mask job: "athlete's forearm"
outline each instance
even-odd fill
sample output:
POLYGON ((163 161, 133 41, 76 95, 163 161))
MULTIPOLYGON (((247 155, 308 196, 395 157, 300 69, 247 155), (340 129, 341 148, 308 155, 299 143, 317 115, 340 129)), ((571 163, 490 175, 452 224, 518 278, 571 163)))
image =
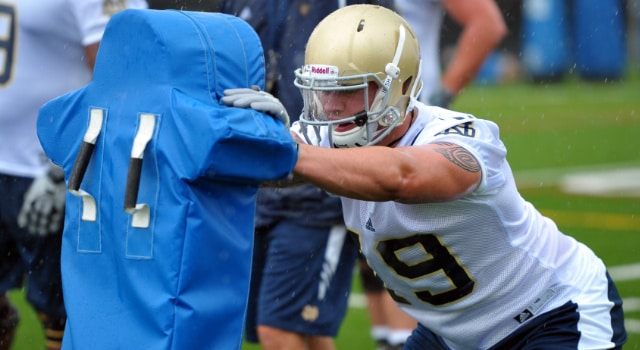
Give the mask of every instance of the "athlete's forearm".
POLYGON ((443 74, 442 80, 444 86, 448 88, 455 93, 459 92, 474 79, 486 58, 495 48, 502 38, 502 35, 496 32, 482 33, 476 30, 470 28, 462 34, 459 40, 456 53, 447 69, 443 74))
POLYGON ((477 161, 468 151, 454 144, 441 143, 427 146, 394 148, 378 146, 342 149, 332 149, 300 144, 298 161, 294 169, 294 174, 333 194, 356 199, 372 201, 395 201, 403 203, 417 203, 440 202, 460 198, 476 188, 481 178, 481 173, 477 161))
POLYGON ((463 29, 456 45, 455 54, 442 77, 442 83, 450 92, 457 93, 473 80, 485 59, 497 46, 507 34, 508 28, 496 3, 492 0, 481 0, 470 2, 463 0, 447 0, 443 3, 447 11, 463 29))
POLYGON ((293 173, 301 177, 333 194, 363 200, 379 201, 400 200, 406 197, 404 182, 412 170, 411 160, 403 153, 391 148, 378 146, 371 146, 359 148, 339 149, 330 149, 301 144, 298 161, 293 173))

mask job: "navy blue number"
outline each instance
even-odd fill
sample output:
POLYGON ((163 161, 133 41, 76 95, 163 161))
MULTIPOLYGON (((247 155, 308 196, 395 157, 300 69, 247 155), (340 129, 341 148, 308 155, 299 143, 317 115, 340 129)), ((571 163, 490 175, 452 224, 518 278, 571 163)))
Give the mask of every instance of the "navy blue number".
MULTIPOLYGON (((438 274, 445 275, 452 287, 444 291, 435 292, 427 289, 413 291, 414 295, 420 300, 433 305, 442 305, 454 302, 472 293, 476 283, 458 260, 435 234, 418 234, 412 236, 396 239, 385 240, 378 242, 376 248, 387 265, 393 269, 398 275, 411 280, 423 279, 438 274), (419 245, 425 253, 424 259, 417 263, 409 263, 400 259, 402 250, 419 245)), ((407 299, 402 297, 393 291, 390 291, 395 300, 400 303, 408 303, 407 299)))
POLYGON ((15 13, 15 9, 10 6, 0 4, 0 26, 3 26, 0 29, 0 85, 6 85, 10 80, 12 75, 16 32, 17 27, 15 13))

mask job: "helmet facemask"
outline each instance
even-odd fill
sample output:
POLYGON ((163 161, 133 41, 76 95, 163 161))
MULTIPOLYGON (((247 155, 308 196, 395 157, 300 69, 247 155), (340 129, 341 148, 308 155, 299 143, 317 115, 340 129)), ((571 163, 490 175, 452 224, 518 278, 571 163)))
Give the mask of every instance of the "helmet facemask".
POLYGON ((422 86, 419 73, 420 67, 419 46, 414 33, 404 19, 392 11, 379 6, 367 5, 351 5, 342 8, 329 15, 316 27, 310 37, 305 54, 305 65, 295 71, 295 84, 301 91, 305 106, 300 117, 301 131, 307 142, 316 145, 327 144, 321 140, 321 135, 328 135, 328 145, 335 148, 364 146, 378 144, 396 127, 402 124, 422 86), (345 95, 333 101, 329 100, 332 94, 345 95), (359 102, 353 98, 361 98, 361 108, 359 102), (350 117, 344 113, 354 113, 350 117), (355 95, 349 99, 348 94, 355 95))
POLYGON ((308 143, 318 144, 320 139, 320 128, 324 126, 329 128, 329 143, 333 148, 356 147, 375 144, 385 137, 388 133, 404 119, 398 108, 389 105, 390 101, 390 95, 388 89, 376 74, 368 74, 340 77, 331 73, 337 71, 337 67, 310 65, 297 70, 295 84, 301 91, 303 98, 304 106, 300 121, 303 126, 302 132, 308 143), (324 110, 325 101, 333 95, 357 95, 362 90, 362 108, 359 112, 349 117, 337 117, 329 115, 324 110), (313 136, 309 136, 306 125, 312 125, 315 133, 313 136), (318 75, 317 72, 326 72, 318 75))

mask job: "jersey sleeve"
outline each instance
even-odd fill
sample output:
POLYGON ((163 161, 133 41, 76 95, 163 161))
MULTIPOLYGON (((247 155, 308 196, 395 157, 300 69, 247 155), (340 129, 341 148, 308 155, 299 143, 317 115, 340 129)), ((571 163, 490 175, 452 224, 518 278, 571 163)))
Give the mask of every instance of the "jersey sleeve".
POLYGON ((432 117, 431 121, 419 135, 414 144, 424 144, 438 142, 451 142, 463 147, 470 152, 478 161, 482 170, 482 181, 475 193, 493 190, 503 185, 506 179, 504 169, 507 151, 499 136, 499 127, 494 122, 475 118, 474 116, 438 108, 428 111, 432 117))
POLYGON ((107 23, 110 19, 112 15, 127 8, 147 8, 147 3, 143 0, 124 0, 120 1, 110 0, 69 0, 71 4, 73 12, 77 25, 82 37, 82 45, 87 46, 100 41, 104 32, 107 23))
POLYGON ((502 186, 506 181, 504 169, 506 162, 506 156, 507 152, 505 146, 499 138, 499 131, 498 127, 495 123, 484 120, 476 120, 472 126, 475 130, 475 136, 467 138, 458 138, 452 141, 463 147, 473 154, 480 164, 482 171, 482 178, 481 183, 475 193, 480 193, 493 190, 502 186))

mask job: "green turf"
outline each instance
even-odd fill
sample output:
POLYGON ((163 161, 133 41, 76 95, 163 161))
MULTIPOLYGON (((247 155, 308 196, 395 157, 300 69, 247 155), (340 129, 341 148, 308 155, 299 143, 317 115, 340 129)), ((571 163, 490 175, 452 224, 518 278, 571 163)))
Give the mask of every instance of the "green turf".
MULTIPOLYGON (((587 83, 572 79, 559 83, 543 85, 517 83, 495 86, 473 86, 465 90, 455 103, 453 109, 469 112, 479 117, 494 120, 499 124, 503 140, 509 149, 508 157, 515 172, 518 182, 529 184, 522 191, 523 196, 540 208, 543 213, 555 219, 562 230, 591 246, 609 266, 640 262, 640 198, 595 197, 562 193, 553 183, 563 172, 578 167, 605 167, 620 164, 640 166, 640 79, 637 71, 631 71, 624 81, 613 83, 587 83), (536 173, 538 169, 552 169, 548 172, 536 173)), ((338 349, 374 349, 368 331, 369 323, 364 309, 350 309, 336 340, 338 349)), ((43 337, 35 316, 27 307, 20 292, 13 292, 11 298, 20 305, 22 320, 14 350, 41 349, 43 337)), ((640 280, 619 282, 620 292, 623 298, 640 298, 640 280)), ((626 349, 640 349, 640 333, 630 333, 626 349)), ((629 311, 625 317, 640 320, 640 311, 629 311)), ((244 345, 243 350, 258 350, 258 346, 244 345)))
POLYGON ((18 308, 20 315, 20 322, 17 331, 12 350, 39 350, 44 348, 44 336, 38 319, 35 313, 26 303, 24 295, 20 290, 9 292, 10 299, 18 308))

